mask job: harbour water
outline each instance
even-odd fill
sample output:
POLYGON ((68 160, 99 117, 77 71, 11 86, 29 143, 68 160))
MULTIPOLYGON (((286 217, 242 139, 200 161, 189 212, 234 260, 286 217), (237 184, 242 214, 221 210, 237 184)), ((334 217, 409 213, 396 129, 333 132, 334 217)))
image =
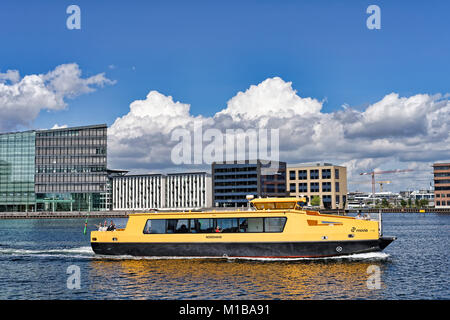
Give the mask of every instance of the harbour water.
MULTIPOLYGON (((362 254, 338 258, 284 260, 208 258, 179 259, 174 257, 160 258, 145 257, 145 258, 98 256, 92 252, 89 242, 89 233, 83 235, 84 219, 0 220, 0 299, 207 299, 278 299, 282 300, 323 299, 450 299, 449 273, 450 216, 431 213, 391 213, 383 215, 383 234, 399 237, 381 253, 362 254), (80 269, 80 288, 68 288, 68 280, 72 275, 70 265, 80 269), (374 288, 368 284, 373 270, 379 270, 379 288, 374 288)), ((88 231, 94 229, 101 219, 89 219, 88 231)), ((114 219, 118 227, 126 225, 126 219, 114 219)))

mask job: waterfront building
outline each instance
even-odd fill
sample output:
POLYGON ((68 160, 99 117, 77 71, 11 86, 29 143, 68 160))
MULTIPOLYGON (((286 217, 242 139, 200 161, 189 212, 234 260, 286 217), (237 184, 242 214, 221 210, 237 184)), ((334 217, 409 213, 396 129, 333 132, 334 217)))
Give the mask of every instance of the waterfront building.
POLYGON ((193 172, 191 173, 179 173, 167 174, 165 178, 165 208, 208 208, 212 206, 211 182, 212 180, 211 175, 204 172, 193 172))
POLYGON ((136 210, 155 209, 163 207, 164 199, 163 193, 165 189, 164 186, 165 181, 162 174, 145 174, 141 175, 130 175, 116 176, 112 177, 112 210, 136 210))
POLYGON ((32 131, 23 132, 0 134, 0 211, 34 211, 36 200, 34 189, 35 157, 35 137, 36 133, 32 131))
POLYGON ((432 190, 415 190, 410 193, 410 198, 415 201, 418 200, 418 201, 422 200, 426 200, 428 201, 428 205, 426 206, 433 207, 434 205, 434 191, 432 190))
POLYGON ((106 197, 105 201, 107 210, 113 210, 113 179, 116 177, 120 177, 125 175, 130 171, 126 170, 108 169, 107 170, 108 179, 106 197))
POLYGON ((112 210, 140 210, 163 209, 173 210, 180 209, 184 210, 191 209, 197 209, 211 207, 212 203, 211 198, 211 176, 205 172, 193 172, 189 173, 157 174, 123 175, 118 175, 111 177, 112 181, 112 210))
POLYGON ((450 208, 450 163, 433 163, 434 173, 434 184, 435 188, 434 192, 435 208, 450 208))
POLYGON ((286 187, 290 196, 297 197, 307 197, 309 206, 311 203, 312 196, 319 196, 321 200, 320 208, 333 209, 343 209, 346 207, 347 187, 347 172, 346 167, 334 165, 329 163, 304 163, 288 165, 287 172, 286 187))
POLYGON ((0 134, 0 211, 90 211, 107 210, 106 200, 107 196, 107 128, 105 124, 79 127, 9 133, 0 134))
POLYGON ((219 207, 243 207, 248 205, 247 195, 251 195, 256 198, 275 197, 284 197, 287 195, 286 190, 286 163, 284 162, 259 160, 247 161, 214 162, 212 165, 212 175, 213 205, 219 207))

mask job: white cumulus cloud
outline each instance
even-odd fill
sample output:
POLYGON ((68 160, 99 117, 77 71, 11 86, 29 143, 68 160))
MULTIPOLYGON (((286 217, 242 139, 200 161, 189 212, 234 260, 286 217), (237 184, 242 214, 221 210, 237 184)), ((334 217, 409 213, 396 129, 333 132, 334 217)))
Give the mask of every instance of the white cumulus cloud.
MULTIPOLYGON (((265 80, 232 97, 224 108, 211 117, 193 116, 187 103, 174 101, 172 97, 151 90, 144 100, 137 100, 131 103, 129 112, 115 121, 109 129, 109 167, 143 171, 167 169, 173 170, 176 166, 171 160, 171 152, 176 142, 171 140, 171 133, 178 128, 184 128, 193 133, 195 121, 202 121, 203 130, 214 128, 223 133, 228 129, 239 129, 243 130, 265 128, 279 130, 279 160, 291 163, 325 161, 348 166, 349 180, 361 180, 360 172, 375 170, 388 170, 394 168, 413 168, 416 172, 396 175, 396 181, 390 186, 399 188, 409 182, 413 174, 416 179, 431 180, 431 162, 450 159, 449 137, 450 121, 450 102, 447 96, 419 94, 408 97, 402 97, 395 93, 388 94, 380 100, 370 105, 364 110, 357 110, 349 106, 327 114, 321 110, 324 102, 310 97, 301 97, 292 87, 292 83, 276 77, 265 80)), ((203 142, 203 148, 209 143, 203 142)), ((194 167, 186 166, 186 170, 194 167)), ((205 164, 204 169, 210 167, 205 164)))
POLYGON ((81 77, 82 72, 76 63, 60 65, 45 74, 37 74, 27 75, 22 78, 17 70, 9 70, 5 73, 0 73, 0 130, 4 131, 16 129, 19 126, 29 126, 39 114, 41 110, 60 110, 66 108, 66 99, 71 98, 94 91, 98 87, 102 87, 106 85, 114 84, 115 82, 109 79, 102 73, 86 78, 81 77))

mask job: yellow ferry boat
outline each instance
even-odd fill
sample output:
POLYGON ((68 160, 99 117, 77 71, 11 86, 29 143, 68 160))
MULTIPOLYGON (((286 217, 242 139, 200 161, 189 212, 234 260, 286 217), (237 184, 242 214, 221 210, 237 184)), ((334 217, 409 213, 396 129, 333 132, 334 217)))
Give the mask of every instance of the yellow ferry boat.
POLYGON ((95 254, 110 255, 200 257, 298 258, 303 257, 325 257, 381 251, 397 238, 381 236, 381 215, 379 220, 368 220, 345 216, 322 214, 316 211, 304 210, 305 199, 296 198, 263 198, 250 201, 252 207, 247 210, 194 212, 156 212, 130 214, 125 228, 112 231, 91 231, 91 245, 95 254))

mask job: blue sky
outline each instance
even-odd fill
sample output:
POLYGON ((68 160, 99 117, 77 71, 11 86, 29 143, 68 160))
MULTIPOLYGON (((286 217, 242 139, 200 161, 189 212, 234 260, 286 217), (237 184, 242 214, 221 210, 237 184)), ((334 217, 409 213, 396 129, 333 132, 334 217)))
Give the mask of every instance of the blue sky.
POLYGON ((446 1, 170 1, 16 1, 3 0, 0 5, 0 73, 10 69, 19 71, 21 75, 45 73, 64 63, 77 63, 85 76, 105 72, 107 77, 118 83, 66 101, 69 107, 63 111, 41 113, 34 123, 34 127, 51 127, 54 123, 76 125, 94 122, 112 124, 116 118, 126 113, 131 102, 145 97, 150 90, 155 90, 191 105, 191 113, 210 116, 226 106, 227 101, 237 93, 270 77, 278 76, 292 84, 300 96, 325 100, 323 111, 330 112, 345 104, 362 109, 394 91, 405 97, 417 93, 447 93, 450 70, 449 55, 450 3, 446 1), (82 30, 67 30, 66 25, 66 8, 71 4, 77 4, 81 8, 82 30), (369 30, 366 26, 366 8, 371 4, 377 4, 381 9, 381 30, 369 30))
POLYGON ((392 186, 398 190, 410 187, 429 187, 431 163, 450 160, 450 58, 450 1, 277 1, 271 0, 211 1, 104 1, 100 0, 50 1, 1 0, 0 5, 0 131, 47 128, 57 125, 77 126, 104 123, 109 126, 108 167, 147 171, 155 169, 174 170, 170 156, 174 146, 169 133, 178 126, 191 127, 199 115, 218 128, 254 128, 264 123, 281 124, 281 159, 289 162, 324 161, 347 165, 351 181, 362 171, 414 168, 415 172, 392 186), (81 30, 69 30, 66 25, 68 5, 77 4, 81 10, 81 30), (381 30, 369 30, 366 25, 368 5, 377 4, 381 10, 381 30), (220 111, 222 116, 212 118, 220 111))

